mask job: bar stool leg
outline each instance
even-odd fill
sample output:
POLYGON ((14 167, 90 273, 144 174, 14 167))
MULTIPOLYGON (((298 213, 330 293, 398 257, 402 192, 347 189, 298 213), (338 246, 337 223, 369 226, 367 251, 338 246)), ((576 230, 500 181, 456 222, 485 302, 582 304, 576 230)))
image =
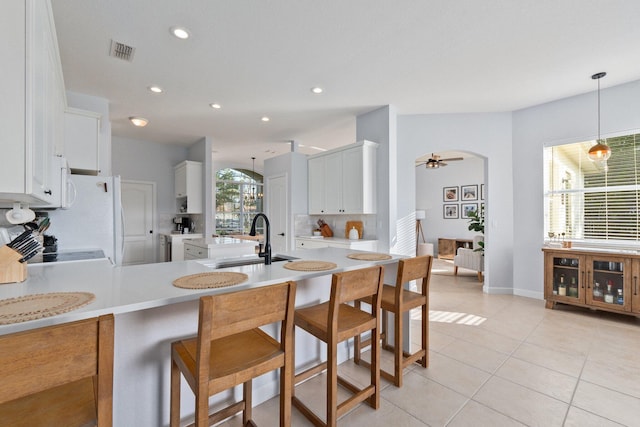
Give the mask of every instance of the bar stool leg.
POLYGON ((395 318, 394 321, 394 332, 395 336, 394 353, 394 383, 396 387, 402 387, 402 377, 404 361, 403 346, 403 314, 400 310, 398 313, 394 313, 395 318))
POLYGON ((337 423, 338 390, 337 365, 337 342, 331 342, 327 347, 327 410, 326 419, 327 427, 335 427, 337 423))
POLYGON ((421 309, 422 313, 421 324, 422 322, 422 350, 425 352, 421 360, 421 366, 427 369, 429 360, 428 359, 429 356, 428 351, 429 330, 428 329, 428 314, 429 316, 427 305, 422 305, 421 309))
POLYGON ((252 420, 252 380, 250 379, 243 384, 243 398, 244 402, 243 419, 243 425, 246 425, 248 421, 252 420))
POLYGON ((176 364, 172 359, 171 370, 171 384, 170 407, 170 427, 180 427, 180 380, 181 374, 176 364))

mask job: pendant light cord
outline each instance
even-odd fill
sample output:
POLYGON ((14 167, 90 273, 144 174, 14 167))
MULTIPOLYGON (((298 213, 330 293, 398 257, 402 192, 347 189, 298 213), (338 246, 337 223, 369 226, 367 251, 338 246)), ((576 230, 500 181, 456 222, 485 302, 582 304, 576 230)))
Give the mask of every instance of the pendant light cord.
POLYGON ((600 108, 600 78, 597 79, 598 87, 598 139, 597 143, 600 143, 601 139, 601 130, 600 125, 601 127, 601 120, 600 113, 601 115, 600 108))
POLYGON ((598 87, 597 92, 598 100, 597 104, 598 112, 597 110, 598 118, 598 139, 597 143, 600 144, 601 138, 601 121, 600 94, 601 90, 600 85, 600 80, 601 78, 606 76, 606 72, 600 72, 593 75, 592 74, 592 79, 596 79, 597 81, 598 87))

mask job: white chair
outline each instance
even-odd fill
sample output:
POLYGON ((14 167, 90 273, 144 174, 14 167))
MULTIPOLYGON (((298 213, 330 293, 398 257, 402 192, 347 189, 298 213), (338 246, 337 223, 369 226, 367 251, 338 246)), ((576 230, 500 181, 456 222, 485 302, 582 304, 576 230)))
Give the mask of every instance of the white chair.
POLYGON ((482 235, 478 235, 473 238, 473 244, 472 248, 458 248, 457 253, 454 258, 454 275, 457 275, 459 267, 477 271, 478 281, 483 282, 484 260, 484 252, 474 250, 480 247, 477 243, 484 241, 484 237, 482 235))

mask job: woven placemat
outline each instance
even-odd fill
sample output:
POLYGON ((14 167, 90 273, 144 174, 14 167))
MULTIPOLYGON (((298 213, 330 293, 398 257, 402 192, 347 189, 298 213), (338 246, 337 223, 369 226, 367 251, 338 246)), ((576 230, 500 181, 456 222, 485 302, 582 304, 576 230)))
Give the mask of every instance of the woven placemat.
POLYGON ((53 316, 74 310, 91 303, 95 298, 94 293, 82 292, 58 292, 56 293, 36 294, 13 298, 0 300, 0 325, 4 325, 38 319, 53 316))
POLYGON ((337 268, 337 264, 331 262, 321 261, 292 261, 284 264, 284 268, 292 270, 301 271, 320 271, 329 270, 337 268))
POLYGON ((180 288, 189 289, 198 289, 217 288, 236 285, 248 280, 248 275, 243 273, 231 272, 209 272, 207 273, 200 273, 181 277, 173 281, 173 285, 180 288))
POLYGON ((355 254, 351 254, 347 255, 348 258, 358 260, 368 261, 387 260, 392 258, 390 255, 382 253, 353 253, 355 254))

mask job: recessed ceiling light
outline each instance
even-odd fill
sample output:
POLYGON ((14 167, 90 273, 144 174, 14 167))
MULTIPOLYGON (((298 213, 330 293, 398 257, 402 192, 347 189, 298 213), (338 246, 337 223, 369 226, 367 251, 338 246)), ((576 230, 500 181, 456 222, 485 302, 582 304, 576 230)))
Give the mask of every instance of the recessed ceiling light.
POLYGON ((270 118, 266 116, 264 116, 260 119, 264 122, 269 122, 270 120, 270 118))
POLYGON ((217 103, 213 103, 209 104, 211 108, 216 109, 220 109, 221 107, 221 105, 217 103))
POLYGON ((170 30, 171 34, 180 39, 187 39, 190 37, 190 33, 186 28, 177 26, 175 26, 170 28, 170 30))
POLYGON ((160 87, 156 85, 153 85, 148 87, 148 90, 155 93, 162 93, 163 91, 164 90, 160 87))
POLYGON ((323 93, 323 89, 320 87, 315 87, 311 88, 311 91, 315 94, 319 94, 323 93))
POLYGON ((130 122, 135 126, 139 127, 143 127, 147 125, 148 124, 148 120, 144 118, 140 117, 132 116, 130 117, 129 118, 130 122))

